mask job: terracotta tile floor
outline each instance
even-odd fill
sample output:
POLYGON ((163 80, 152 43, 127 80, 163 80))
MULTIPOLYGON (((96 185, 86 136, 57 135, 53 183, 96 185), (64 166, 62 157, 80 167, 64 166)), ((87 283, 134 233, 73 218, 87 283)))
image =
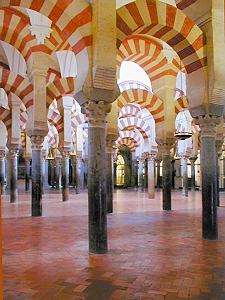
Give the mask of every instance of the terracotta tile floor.
POLYGON ((105 255, 89 255, 87 239, 87 193, 76 195, 71 190, 71 200, 62 204, 60 194, 55 192, 45 193, 43 201, 43 208, 44 216, 39 218, 29 218, 30 210, 29 194, 20 193, 18 204, 10 204, 7 195, 3 199, 3 228, 4 300, 27 300, 31 299, 50 300, 68 300, 72 299, 103 300, 128 299, 132 300, 159 299, 225 299, 225 193, 221 193, 221 203, 224 207, 220 207, 218 211, 219 219, 219 241, 206 241, 201 239, 201 192, 190 193, 189 198, 185 199, 180 192, 173 192, 173 212, 161 212, 161 193, 156 193, 156 200, 149 200, 146 194, 123 190, 115 191, 114 214, 108 216, 109 253, 105 255))

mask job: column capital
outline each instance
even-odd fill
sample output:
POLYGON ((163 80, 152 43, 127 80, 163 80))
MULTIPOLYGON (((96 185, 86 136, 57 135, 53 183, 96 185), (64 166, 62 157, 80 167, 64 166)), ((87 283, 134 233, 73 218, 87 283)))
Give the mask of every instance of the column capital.
POLYGON ((107 134, 106 139, 106 152, 109 153, 114 153, 115 149, 113 147, 115 144, 116 139, 117 141, 118 136, 114 134, 107 134))
POLYGON ((79 160, 83 159, 83 156, 81 151, 77 151, 76 154, 76 160, 79 160))
POLYGON ((0 150, 0 160, 3 160, 4 159, 6 155, 6 151, 4 150, 0 150))
POLYGON ((69 158, 70 156, 70 151, 67 149, 60 149, 60 151, 62 158, 69 158))
POLYGON ((189 159, 191 162, 195 162, 196 161, 198 157, 196 156, 192 157, 189 157, 189 159))
POLYGON ((37 151, 41 151, 42 149, 44 138, 42 135, 33 135, 30 137, 31 143, 31 149, 37 151))
POLYGON ((195 118, 195 124, 199 125, 201 130, 200 135, 201 133, 201 137, 211 137, 215 138, 216 136, 216 126, 221 122, 221 118, 217 117, 218 116, 205 115, 204 116, 200 116, 197 118, 195 118))
POLYGON ((84 109, 84 113, 86 114, 89 126, 92 127, 99 127, 103 128, 105 127, 107 122, 106 119, 108 113, 110 112, 111 108, 111 104, 104 101, 95 101, 89 100, 88 102, 84 103, 83 107, 84 109))

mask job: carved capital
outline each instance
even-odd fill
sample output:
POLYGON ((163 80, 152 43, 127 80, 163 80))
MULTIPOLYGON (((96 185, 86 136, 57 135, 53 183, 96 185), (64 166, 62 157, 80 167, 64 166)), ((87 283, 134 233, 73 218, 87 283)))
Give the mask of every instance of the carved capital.
POLYGON ((18 148, 12 146, 10 147, 9 148, 9 157, 10 159, 14 159, 17 158, 19 150, 18 149, 18 148))
POLYGON ((6 154, 5 150, 0 150, 0 160, 3 160, 5 158, 6 154))
POLYGON ((106 121, 107 114, 110 112, 111 108, 111 104, 103 101, 88 101, 83 105, 85 114, 86 114, 88 121, 90 127, 100 127, 104 128, 105 127, 107 122, 106 121))
POLYGON ((109 153, 114 153, 115 151, 115 143, 118 137, 117 135, 113 134, 107 134, 106 141, 106 152, 109 153))
POLYGON ((201 138, 207 137, 211 137, 215 138, 216 136, 216 127, 220 122, 221 120, 222 119, 215 116, 206 115, 204 116, 199 116, 199 117, 195 119, 195 123, 200 126, 201 131, 200 134, 201 134, 201 138))
POLYGON ((31 146, 32 150, 39 151, 43 150, 42 149, 44 138, 44 137, 39 135, 35 135, 30 137, 31 142, 31 146))

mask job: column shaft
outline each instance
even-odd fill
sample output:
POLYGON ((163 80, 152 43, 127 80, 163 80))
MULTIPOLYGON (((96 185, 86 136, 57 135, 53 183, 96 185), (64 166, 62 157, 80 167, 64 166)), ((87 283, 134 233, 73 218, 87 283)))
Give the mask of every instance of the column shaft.
POLYGON ((154 171, 155 165, 154 159, 153 157, 149 157, 148 160, 148 196, 150 199, 154 199, 155 197, 155 169, 154 171))
POLYGON ((2 193, 4 189, 5 179, 5 157, 3 156, 4 157, 0 157, 0 193, 2 193))
POLYGON ((62 155, 62 162, 61 173, 62 191, 62 200, 64 201, 68 201, 69 199, 69 156, 67 155, 62 155))
POLYGON ((41 149, 32 149, 32 216, 36 217, 37 216, 42 216, 42 154, 41 149))
POLYGON ((113 163, 112 154, 111 152, 107 152, 106 155, 106 191, 107 213, 113 213, 113 170, 112 165, 113 163))
POLYGON ((190 159, 191 163, 191 190, 194 191, 195 191, 196 188, 195 183, 195 159, 190 159))
POLYGON ((30 159, 27 158, 26 161, 26 167, 25 182, 25 191, 29 191, 30 189, 30 159))
POLYGON ((182 192, 184 196, 185 194, 185 197, 188 197, 188 181, 187 166, 187 160, 184 156, 182 159, 182 192))
POLYGON ((160 187, 160 165, 161 161, 159 160, 157 160, 157 188, 159 191, 160 187))
POLYGON ((18 174, 18 170, 17 155, 17 151, 11 150, 9 152, 9 160, 10 166, 9 164, 10 180, 10 202, 13 203, 17 202, 18 200, 17 180, 18 174))
POLYGON ((169 153, 163 155, 163 172, 162 177, 163 195, 163 210, 171 210, 171 185, 172 185, 171 181, 172 169, 170 157, 170 154, 169 153))
POLYGON ((143 169, 143 161, 142 158, 139 162, 139 184, 141 192, 145 191, 144 190, 144 184, 143 169))
POLYGON ((88 152, 88 193, 89 215, 89 248, 90 252, 97 253, 107 253, 107 217, 106 210, 107 212, 106 197, 106 155, 105 128, 101 127, 89 127, 88 152))

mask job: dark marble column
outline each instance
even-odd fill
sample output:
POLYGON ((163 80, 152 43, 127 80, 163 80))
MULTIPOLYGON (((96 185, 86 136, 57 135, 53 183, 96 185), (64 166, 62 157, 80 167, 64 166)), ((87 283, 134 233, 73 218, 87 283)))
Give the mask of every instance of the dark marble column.
POLYGON ((139 183, 140 191, 143 192, 144 192, 144 179, 143 170, 144 166, 143 165, 145 161, 145 159, 141 158, 140 157, 139 164, 139 183))
POLYGON ((87 188, 88 176, 88 159, 86 156, 84 159, 84 188, 87 188))
POLYGON ((55 159, 55 185, 57 190, 61 189, 60 188, 60 175, 61 171, 60 173, 61 169, 61 157, 59 156, 58 155, 55 159))
POLYGON ((41 151, 44 138, 41 136, 31 136, 32 150, 32 216, 36 217, 37 216, 42 216, 42 178, 42 151, 41 151))
POLYGON ((197 121, 200 126, 201 130, 201 163, 202 185, 202 222, 203 238, 213 240, 218 238, 217 212, 217 202, 215 190, 216 190, 216 148, 215 143, 216 129, 217 119, 209 116, 204 117, 200 117, 197 121))
POLYGON ((26 157, 25 161, 26 165, 26 169, 25 180, 25 191, 29 191, 30 189, 30 163, 31 159, 28 157, 26 157))
POLYGON ((82 153, 78 153, 77 151, 76 160, 76 192, 77 194, 81 192, 84 188, 84 166, 83 162, 82 153))
POLYGON ((156 161, 157 169, 157 176, 156 174, 157 178, 156 180, 157 184, 157 190, 160 190, 160 169, 161 159, 157 159, 156 161))
POLYGON ((101 254, 106 253, 108 248, 107 243, 107 214, 106 191, 106 117, 108 112, 110 111, 111 105, 102 101, 97 102, 93 101, 89 101, 86 105, 86 110, 89 124, 88 133, 88 198, 89 220, 89 251, 92 253, 96 253, 101 254))
POLYGON ((68 201, 69 199, 69 152, 62 151, 61 169, 61 175, 62 193, 62 200, 64 201, 68 201))
POLYGON ((191 163, 191 191, 195 191, 196 190, 195 179, 195 162, 197 159, 197 157, 193 157, 189 158, 189 159, 191 163))
POLYGON ((10 203, 14 203, 18 201, 18 193, 17 186, 18 168, 18 149, 11 147, 13 148, 9 148, 9 165, 10 183, 10 203))
POLYGON ((188 197, 188 180, 187 165, 187 159, 186 157, 182 157, 182 194, 186 197, 188 197))
POLYGON ((168 144, 164 144, 166 145, 162 145, 162 157, 163 163, 162 176, 162 180, 163 200, 163 210, 171 210, 171 198, 172 176, 172 167, 171 163, 170 150, 172 147, 172 145, 168 144))
POLYGON ((76 188, 76 156, 74 155, 70 155, 71 165, 72 171, 71 180, 71 184, 73 188, 76 188))
POLYGON ((4 190, 5 182, 5 152, 4 150, 0 150, 0 193, 1 195, 4 190))
POLYGON ((145 172, 144 173, 144 189, 147 189, 148 185, 148 166, 147 159, 145 159, 143 163, 143 167, 145 172))

